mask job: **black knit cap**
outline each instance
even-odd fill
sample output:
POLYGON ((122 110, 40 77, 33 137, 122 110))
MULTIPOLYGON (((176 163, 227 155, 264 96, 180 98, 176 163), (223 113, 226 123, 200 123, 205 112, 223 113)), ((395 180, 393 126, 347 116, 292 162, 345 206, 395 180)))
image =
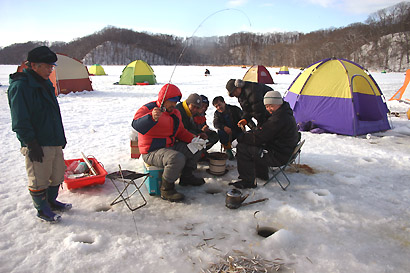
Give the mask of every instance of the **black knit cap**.
POLYGON ((28 61, 34 63, 44 63, 56 65, 55 64, 57 61, 57 55, 46 46, 42 46, 35 48, 28 52, 27 62, 28 61))
POLYGON ((202 99, 202 104, 205 104, 209 105, 209 101, 207 97, 204 95, 200 95, 202 99))

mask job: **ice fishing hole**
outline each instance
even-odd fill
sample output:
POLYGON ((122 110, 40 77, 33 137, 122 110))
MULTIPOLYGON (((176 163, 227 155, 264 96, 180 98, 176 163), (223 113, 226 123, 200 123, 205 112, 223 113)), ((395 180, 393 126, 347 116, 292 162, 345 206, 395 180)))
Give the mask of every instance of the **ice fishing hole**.
POLYGON ((82 243, 87 244, 93 244, 94 242, 93 238, 89 237, 91 236, 83 235, 79 235, 74 238, 73 239, 74 242, 82 243))
POLYGON ((111 208, 111 206, 107 205, 102 205, 95 208, 96 213, 97 212, 105 212, 110 210, 111 208))
POLYGON ((257 234, 262 237, 266 238, 272 235, 276 232, 278 231, 278 230, 272 227, 264 226, 266 227, 257 227, 257 234))

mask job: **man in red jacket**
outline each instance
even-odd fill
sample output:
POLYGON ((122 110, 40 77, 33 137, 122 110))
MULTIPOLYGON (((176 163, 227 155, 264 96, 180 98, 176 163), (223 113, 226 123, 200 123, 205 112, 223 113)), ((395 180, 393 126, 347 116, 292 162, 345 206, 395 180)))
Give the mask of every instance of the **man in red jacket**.
POLYGON ((175 190, 175 181, 179 178, 179 184, 183 186, 190 185, 195 186, 199 186, 205 183, 204 179, 195 177, 193 173, 201 156, 202 150, 198 150, 194 155, 187 146, 196 136, 185 129, 183 125, 180 112, 175 107, 177 102, 181 99, 182 95, 178 87, 172 84, 166 84, 161 89, 158 95, 158 99, 142 106, 136 113, 131 126, 138 132, 138 146, 144 162, 150 165, 164 168, 160 190, 161 194, 161 198, 172 202, 181 201, 185 196, 175 190))

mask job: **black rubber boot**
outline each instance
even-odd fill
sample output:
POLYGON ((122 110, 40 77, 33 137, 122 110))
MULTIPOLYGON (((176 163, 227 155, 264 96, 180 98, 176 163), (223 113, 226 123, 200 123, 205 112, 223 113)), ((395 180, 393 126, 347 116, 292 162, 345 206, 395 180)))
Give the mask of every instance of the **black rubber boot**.
POLYGON ((161 197, 162 199, 167 200, 173 202, 178 202, 183 200, 185 196, 175 190, 175 185, 176 184, 172 183, 167 182, 163 177, 160 189, 161 197))
POLYGON ((72 208, 72 204, 68 203, 63 203, 56 200, 57 196, 58 196, 59 188, 61 186, 50 186, 49 188, 48 186, 47 193, 48 201, 52 210, 61 211, 66 211, 71 209, 72 208))
POLYGON ((52 211, 51 211, 47 198, 47 190, 42 190, 40 191, 30 191, 33 200, 34 206, 37 210, 37 217, 38 217, 48 222, 55 223, 60 221, 61 220, 61 216, 56 214, 52 211))
POLYGON ((179 180, 179 185, 184 186, 200 186, 204 184, 205 184, 205 180, 203 178, 199 178, 193 175, 193 173, 194 169, 190 167, 185 167, 182 171, 182 173, 179 180))
POLYGON ((255 182, 251 182, 243 180, 240 180, 236 182, 232 182, 228 184, 231 185, 239 189, 256 188, 257 186, 255 182))
POLYGON ((205 184, 205 180, 203 178, 199 178, 195 176, 192 174, 188 175, 181 175, 179 185, 184 186, 200 186, 204 184, 205 184))

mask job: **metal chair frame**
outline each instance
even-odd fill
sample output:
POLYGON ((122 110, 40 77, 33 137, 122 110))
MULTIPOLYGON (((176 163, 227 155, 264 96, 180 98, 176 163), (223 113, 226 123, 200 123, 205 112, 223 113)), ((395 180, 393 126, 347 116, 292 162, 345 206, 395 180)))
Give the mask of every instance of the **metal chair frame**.
POLYGON ((284 192, 290 184, 290 181, 285 172, 285 169, 289 166, 293 167, 298 173, 299 171, 300 170, 296 167, 300 164, 300 157, 301 149, 305 141, 306 140, 301 140, 295 148, 292 154, 287 163, 281 166, 277 167, 271 167, 270 165, 269 170, 273 171, 273 175, 265 182, 263 186, 264 186, 274 179, 275 179, 284 192), (284 176, 287 181, 287 185, 283 187, 283 185, 277 177, 280 173, 284 176), (298 160, 298 164, 296 166, 292 165, 296 160, 298 160))
POLYGON ((149 175, 148 173, 138 173, 133 171, 125 170, 123 171, 119 165, 119 170, 120 171, 108 174, 107 176, 113 184, 119 194, 111 203, 110 206, 117 204, 121 202, 125 203, 129 210, 134 211, 146 205, 147 202, 140 189, 149 175), (135 207, 130 204, 130 199, 137 191, 143 200, 143 203, 135 207), (122 190, 116 185, 115 180, 123 182, 124 186, 122 190), (130 195, 128 192, 128 187, 132 185, 136 188, 134 190, 130 195), (144 177, 143 181, 138 185, 134 181, 138 179, 144 177))

